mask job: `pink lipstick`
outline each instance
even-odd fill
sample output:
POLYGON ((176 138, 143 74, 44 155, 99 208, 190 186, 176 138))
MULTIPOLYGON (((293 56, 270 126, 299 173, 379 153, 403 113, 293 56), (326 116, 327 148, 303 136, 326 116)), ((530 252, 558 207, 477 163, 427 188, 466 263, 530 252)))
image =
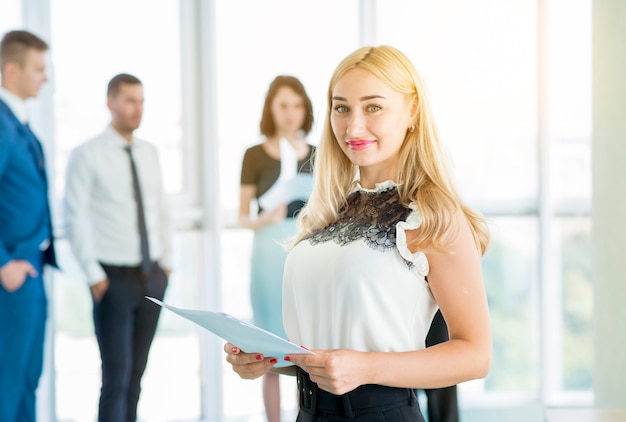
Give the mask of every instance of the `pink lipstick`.
POLYGON ((351 140, 347 141, 347 143, 350 149, 357 151, 365 150, 366 149, 373 145, 376 141, 375 140, 357 139, 355 140, 351 140))

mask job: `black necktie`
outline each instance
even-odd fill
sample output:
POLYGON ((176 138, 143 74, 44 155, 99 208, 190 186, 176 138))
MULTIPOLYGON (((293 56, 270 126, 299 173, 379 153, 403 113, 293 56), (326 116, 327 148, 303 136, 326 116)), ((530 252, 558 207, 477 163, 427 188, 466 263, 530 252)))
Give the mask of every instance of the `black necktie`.
POLYGON ((140 237, 142 262, 141 263, 141 269, 144 274, 148 274, 151 266, 147 231, 143 204, 137 169, 133 157, 132 151, 130 146, 126 146, 125 149, 129 155, 131 168, 133 186, 134 196, 137 204, 138 224, 140 237))

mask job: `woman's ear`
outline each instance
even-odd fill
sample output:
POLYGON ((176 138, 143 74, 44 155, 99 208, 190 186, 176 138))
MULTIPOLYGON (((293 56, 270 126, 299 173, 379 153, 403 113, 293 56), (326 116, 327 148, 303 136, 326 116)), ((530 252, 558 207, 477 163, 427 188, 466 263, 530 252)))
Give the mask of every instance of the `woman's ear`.
POLYGON ((410 114, 409 116, 411 124, 408 126, 411 127, 411 125, 415 125, 417 121, 418 112, 419 108, 419 100, 417 96, 418 95, 414 95, 412 99, 410 101, 410 114))

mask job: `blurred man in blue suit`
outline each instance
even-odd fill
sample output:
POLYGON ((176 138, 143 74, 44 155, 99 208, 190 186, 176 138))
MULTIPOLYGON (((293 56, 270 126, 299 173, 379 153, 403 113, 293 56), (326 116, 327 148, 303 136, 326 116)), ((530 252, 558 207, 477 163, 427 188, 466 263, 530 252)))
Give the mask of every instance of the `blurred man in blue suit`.
POLYGON ((46 82, 45 54, 48 49, 47 43, 32 33, 24 31, 12 31, 5 34, 0 44, 0 69, 2 81, 0 89, 0 421, 7 422, 35 421, 35 394, 42 370, 45 329, 47 314, 47 300, 42 277, 44 264, 56 265, 52 233, 47 180, 43 150, 40 143, 29 127, 26 100, 37 95, 42 84, 46 82))

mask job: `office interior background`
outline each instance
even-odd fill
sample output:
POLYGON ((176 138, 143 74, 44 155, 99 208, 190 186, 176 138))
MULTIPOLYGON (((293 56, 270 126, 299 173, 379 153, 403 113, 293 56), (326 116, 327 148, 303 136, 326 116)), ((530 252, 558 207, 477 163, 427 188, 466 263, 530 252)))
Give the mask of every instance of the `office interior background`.
MULTIPOLYGON (((325 93, 330 75, 340 59, 361 45, 390 44, 408 54, 425 80, 462 196, 490 220, 493 240, 483 262, 491 313, 494 355, 489 377, 458 386, 463 421, 543 422, 545 409, 560 407, 626 407, 624 392, 614 392, 626 376, 623 358, 626 354, 624 259, 620 255, 626 243, 623 224, 618 224, 625 211, 623 167, 626 112, 624 95, 626 2, 619 0, 446 0, 436 1, 382 0, 104 0, 1 0, 0 32, 18 28, 30 29, 49 42, 48 82, 32 106, 32 124, 46 149, 62 270, 46 274, 50 306, 45 368, 38 393, 40 421, 95 421, 100 383, 99 355, 91 321, 91 301, 86 283, 63 238, 61 203, 68 153, 81 142, 100 132, 108 122, 105 94, 107 81, 117 72, 135 73, 144 83, 146 101, 143 124, 136 134, 158 145, 176 228, 174 272, 164 301, 178 307, 224 311, 246 320, 251 318, 248 290, 249 257, 252 233, 236 228, 240 163, 246 148, 260 141, 258 125, 266 89, 277 73, 300 77, 313 101, 316 122, 308 141, 316 145, 325 114, 325 93)), ((264 421, 260 381, 241 381, 224 360, 221 339, 164 310, 144 380, 138 416, 143 421, 264 421)), ((296 415, 295 381, 281 377, 284 414, 296 415)))

